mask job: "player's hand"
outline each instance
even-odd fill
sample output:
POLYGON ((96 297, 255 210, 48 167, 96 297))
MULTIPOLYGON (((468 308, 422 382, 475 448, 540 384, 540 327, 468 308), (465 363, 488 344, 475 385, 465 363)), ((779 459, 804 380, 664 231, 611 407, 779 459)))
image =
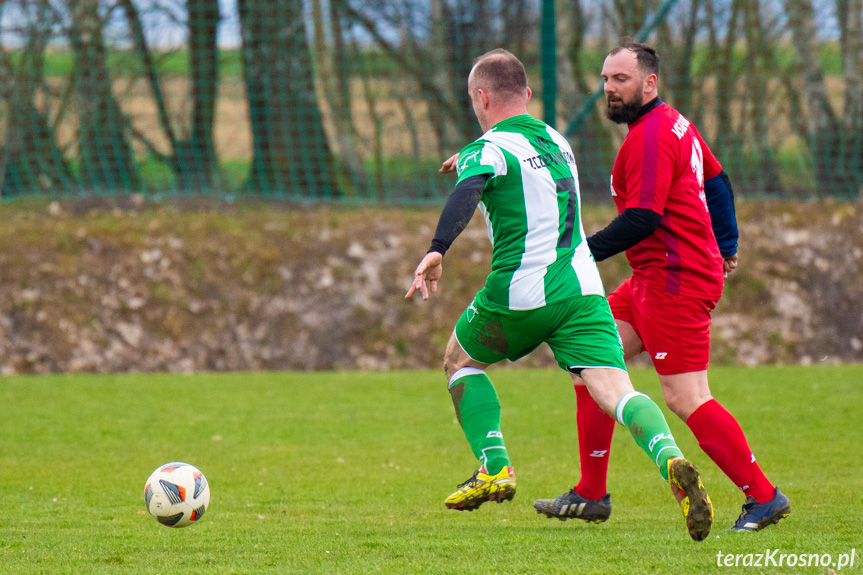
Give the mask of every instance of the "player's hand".
POLYGON ((438 252, 428 252, 416 269, 413 282, 406 294, 404 299, 410 299, 413 294, 419 289, 423 300, 427 300, 429 296, 429 292, 436 292, 439 280, 442 274, 442 260, 443 256, 438 252))
POLYGON ((738 264, 738 256, 739 255, 735 254, 731 256, 725 257, 723 261, 723 265, 724 277, 728 278, 731 273, 737 268, 738 264))
POLYGON ((455 172, 459 155, 456 153, 449 158, 444 162, 439 170, 439 173, 446 174, 455 172))

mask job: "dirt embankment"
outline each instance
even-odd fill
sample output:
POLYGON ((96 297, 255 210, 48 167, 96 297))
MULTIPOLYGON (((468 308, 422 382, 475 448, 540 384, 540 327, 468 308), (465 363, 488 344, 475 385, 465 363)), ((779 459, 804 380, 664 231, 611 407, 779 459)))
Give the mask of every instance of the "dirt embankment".
MULTIPOLYGON (((413 269, 426 250, 438 212, 327 208, 308 209, 282 205, 231 205, 203 201, 155 204, 129 199, 115 201, 93 200, 57 204, 16 202, 2 207, 0 254, 0 373, 14 373, 244 370, 381 369, 438 367, 452 326, 489 271, 490 249, 480 217, 476 217, 446 258, 441 289, 427 302, 403 300, 413 269)), ((855 204, 758 203, 740 204, 741 263, 713 317, 713 364, 863 362, 863 207, 855 204)), ((620 256, 599 265, 608 290, 628 275, 626 261, 620 256)), ((585 209, 585 229, 593 232, 614 216, 610 209, 585 209)), ((540 349, 525 364, 554 365, 547 349, 540 349)))

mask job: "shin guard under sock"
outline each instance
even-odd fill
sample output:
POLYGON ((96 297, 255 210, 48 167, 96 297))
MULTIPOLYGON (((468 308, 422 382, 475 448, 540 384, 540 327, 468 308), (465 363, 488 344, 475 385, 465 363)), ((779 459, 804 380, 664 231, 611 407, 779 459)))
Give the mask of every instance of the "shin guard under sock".
POLYGON ((627 393, 619 400, 616 410, 617 419, 628 428, 636 442, 658 467, 663 478, 668 481, 667 463, 669 459, 683 456, 671 433, 666 420, 660 408, 647 396, 638 392, 632 391, 627 393))
POLYGON ((462 368, 455 373, 449 382, 449 389, 456 411, 456 415, 474 454, 482 463, 488 474, 495 475, 505 466, 509 466, 510 462, 501 430, 500 419, 501 409, 496 391, 491 381, 484 371, 474 368, 462 368))

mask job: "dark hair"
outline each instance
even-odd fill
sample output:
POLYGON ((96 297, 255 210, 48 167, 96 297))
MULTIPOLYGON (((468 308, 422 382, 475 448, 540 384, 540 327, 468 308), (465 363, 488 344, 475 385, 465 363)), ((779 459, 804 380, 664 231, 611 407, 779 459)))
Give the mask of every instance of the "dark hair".
POLYGON ((635 53, 640 69, 645 75, 654 74, 659 78, 660 66, 660 59, 654 48, 643 43, 637 42, 633 37, 625 36, 620 39, 618 46, 611 51, 608 55, 614 55, 624 50, 630 51, 635 53))
POLYGON ((472 74, 475 87, 481 85, 491 92, 507 96, 524 95, 528 85, 525 68, 521 61, 514 55, 506 50, 498 48, 484 54, 475 59, 472 74))

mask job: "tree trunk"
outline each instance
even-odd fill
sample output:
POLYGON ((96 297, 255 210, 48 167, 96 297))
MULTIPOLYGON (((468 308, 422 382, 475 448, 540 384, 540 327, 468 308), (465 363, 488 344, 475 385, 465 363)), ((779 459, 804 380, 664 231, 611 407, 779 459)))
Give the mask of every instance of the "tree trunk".
POLYGON ((99 0, 68 0, 72 23, 69 34, 74 54, 74 90, 77 96, 78 124, 77 140, 82 184, 92 189, 105 191, 138 190, 141 184, 131 147, 126 136, 127 120, 120 111, 112 90, 112 80, 108 70, 106 48, 102 34, 103 23, 99 14, 99 0))
MULTIPOLYGON (((398 102, 404 118, 404 125, 411 142, 411 161, 418 169, 422 164, 422 158, 419 133, 414 111, 415 101, 407 95, 406 90, 411 96, 417 93, 418 87, 409 83, 407 88, 400 86, 392 86, 392 91, 398 93, 393 96, 398 102)), ((404 24, 398 29, 402 45, 412 61, 418 60, 417 50, 417 43, 409 26, 404 24)), ((417 197, 417 192, 413 189, 408 189, 406 193, 417 197)))
POLYGON ((485 24, 478 17, 479 7, 470 8, 473 2, 461 0, 454 11, 445 9, 447 24, 447 40, 446 45, 447 67, 449 74, 449 82, 456 100, 456 124, 462 143, 470 142, 481 134, 472 106, 467 87, 467 79, 475 58, 483 53, 481 41, 485 24))
POLYGON ((803 78, 803 92, 808 105, 807 123, 809 132, 814 134, 820 131, 835 129, 836 115, 827 97, 824 76, 818 57, 818 48, 815 43, 815 16, 811 0, 799 0, 787 3, 788 20, 792 34, 793 44, 796 50, 800 68, 803 78))
POLYGON ((837 14, 840 26, 840 43, 843 65, 843 74, 845 82, 845 93, 843 117, 845 121, 842 131, 842 138, 838 152, 837 166, 842 172, 844 178, 836 192, 844 195, 855 196, 863 195, 863 130, 863 20, 863 0, 837 0, 837 14))
POLYGON ((689 19, 687 25, 682 28, 683 37, 678 41, 674 37, 667 19, 658 28, 659 43, 663 63, 661 74, 663 83, 673 106, 681 111, 687 118, 694 119, 692 115, 692 98, 693 94, 691 69, 695 44, 695 37, 699 30, 698 13, 701 4, 701 0, 691 0, 689 8, 689 19))
POLYGON ((334 161, 324 129, 315 91, 310 52, 307 43, 302 0, 238 0, 238 9, 241 27, 243 63, 253 140, 253 159, 248 181, 249 190, 265 193, 287 194, 296 198, 327 198, 337 195, 333 174, 334 161))
POLYGON ((344 28, 342 24, 343 12, 340 2, 330 1, 330 18, 332 29, 333 45, 331 62, 333 67, 332 87, 333 119, 339 154, 349 173, 344 193, 349 196, 366 195, 365 171, 363 164, 363 155, 358 146, 356 129, 353 122, 351 84, 354 70, 353 59, 348 51, 344 28))
POLYGON ((814 163, 816 182, 822 193, 829 194, 836 185, 833 159, 835 152, 841 145, 841 129, 835 112, 827 96, 824 74, 818 59, 818 49, 815 38, 815 14, 811 0, 799 0, 787 4, 788 21, 792 34, 793 43, 797 52, 799 67, 803 77, 803 93, 807 106, 806 125, 807 131, 805 139, 814 163))
POLYGON ((220 78, 217 39, 218 24, 220 19, 219 3, 211 0, 187 0, 189 40, 189 71, 191 78, 192 96, 192 105, 189 140, 178 142, 177 154, 181 188, 204 191, 212 189, 218 172, 218 160, 215 149, 214 126, 217 97, 220 78))
POLYGON ((503 3, 502 7, 504 23, 504 37, 512 47, 511 50, 518 57, 523 59, 526 55, 526 47, 528 36, 528 28, 525 24, 526 18, 526 0, 510 0, 503 3))
POLYGON ((863 0, 837 0, 837 14, 840 26, 840 43, 845 84, 845 102, 843 115, 846 120, 860 122, 863 115, 863 21, 863 0))
POLYGON ((714 54, 716 75, 716 134, 714 151, 721 162, 725 161, 731 157, 740 144, 740 139, 735 133, 732 118, 732 104, 735 99, 735 83, 736 78, 733 72, 733 64, 734 48, 737 37, 737 24, 742 7, 743 0, 733 0, 724 43, 718 47, 718 51, 714 54))
MULTIPOLYGON (((445 120, 446 115, 442 107, 429 100, 430 90, 426 86, 431 86, 436 90, 441 90, 447 85, 448 77, 444 66, 433 66, 430 75, 426 82, 420 82, 423 98, 429 102, 427 106, 429 122, 432 128, 437 146, 438 157, 445 159, 457 151, 456 147, 460 143, 451 143, 447 133, 445 120)), ((437 54, 445 53, 448 41, 447 36, 447 10, 445 0, 430 0, 430 33, 431 41, 430 54, 437 54)))
POLYGON ((461 136, 458 142, 452 143, 446 126, 459 124, 459 115, 463 113, 453 103, 451 96, 455 90, 466 92, 467 75, 457 85, 447 86, 452 77, 449 64, 449 52, 451 48, 452 36, 447 24, 452 21, 445 0, 430 0, 432 37, 430 42, 434 48, 429 61, 433 63, 439 62, 443 53, 444 65, 429 65, 428 61, 415 65, 410 62, 401 48, 390 41, 384 31, 378 30, 378 21, 356 9, 346 0, 330 0, 337 3, 351 22, 359 25, 374 41, 388 57, 399 65, 400 73, 410 75, 419 84, 423 99, 428 103, 429 117, 439 143, 440 156, 447 157, 452 154, 452 146, 465 144, 461 136))
POLYGON ((646 12, 649 3, 642 0, 614 0, 613 4, 617 13, 620 26, 619 30, 621 36, 625 35, 634 36, 645 23, 646 19, 646 12))
MULTIPOLYGON (((558 49, 564 51, 559 58, 559 80, 565 109, 572 112, 583 109, 588 98, 596 87, 588 82, 594 82, 601 70, 584 70, 581 61, 581 55, 584 48, 587 22, 579 0, 559 0, 556 7, 558 39, 558 49)), ((595 104, 576 133, 568 134, 578 163, 580 192, 584 201, 607 200, 609 192, 609 178, 615 155, 615 147, 599 109, 595 104)))
POLYGON ((31 194, 35 192, 51 193, 76 190, 76 180, 56 141, 56 136, 46 114, 39 110, 35 105, 38 87, 43 83, 43 56, 47 40, 45 21, 49 16, 42 10, 38 18, 43 25, 30 25, 27 43, 19 53, 17 70, 5 52, 0 51, 0 97, 7 102, 7 122, 5 144, 0 162, 0 196, 7 197, 31 194))
POLYGON ((773 157, 773 153, 769 141, 768 114, 767 105, 768 99, 767 78, 774 61, 772 48, 766 40, 760 12, 760 0, 747 0, 743 15, 747 50, 746 65, 747 103, 748 113, 746 124, 753 138, 758 155, 758 166, 757 177, 761 191, 770 194, 781 194, 782 187, 773 157))

